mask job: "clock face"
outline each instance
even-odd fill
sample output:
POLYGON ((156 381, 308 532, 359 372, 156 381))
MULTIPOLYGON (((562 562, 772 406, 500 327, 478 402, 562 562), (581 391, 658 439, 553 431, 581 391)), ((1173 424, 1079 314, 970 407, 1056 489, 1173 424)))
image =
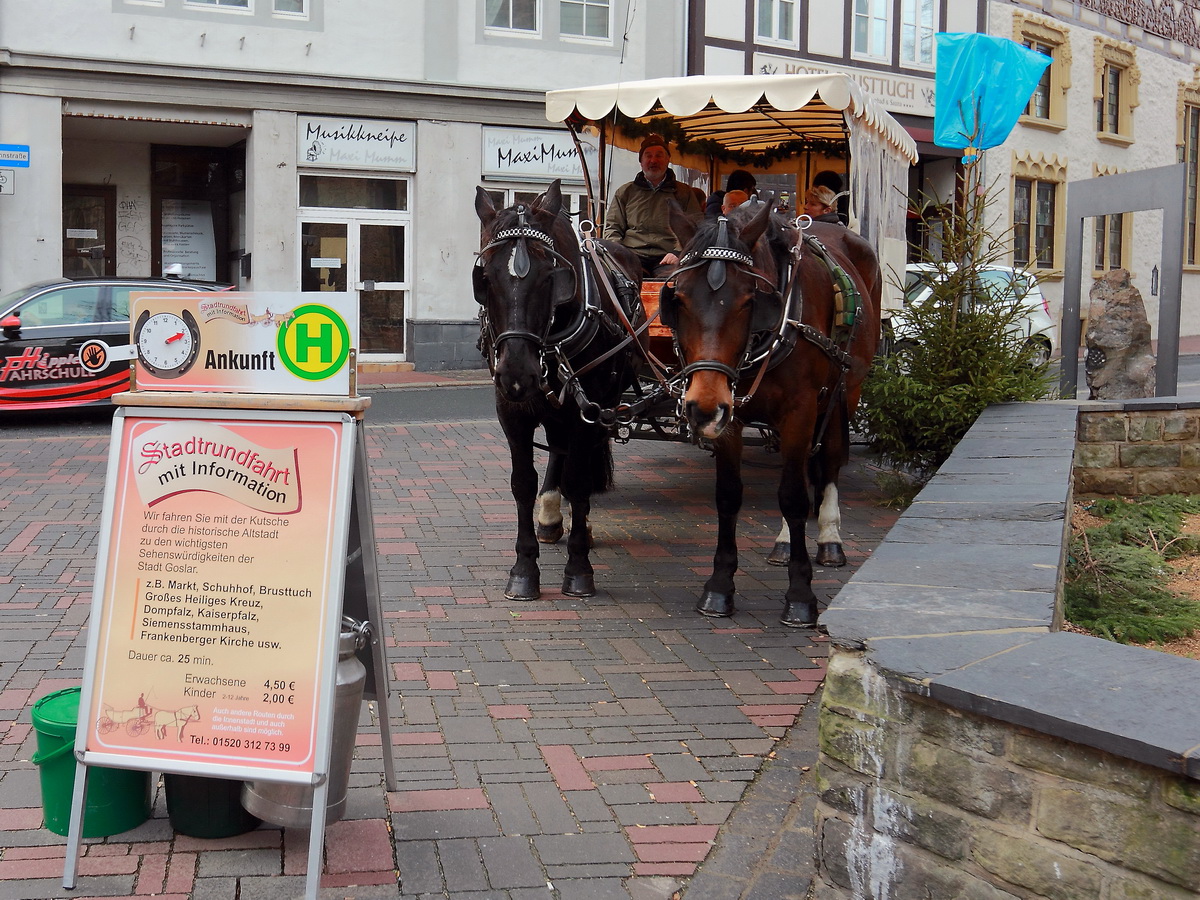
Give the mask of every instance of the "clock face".
POLYGON ((181 315, 165 311, 152 314, 147 310, 139 317, 135 330, 135 341, 140 361, 145 368, 158 377, 171 378, 180 376, 190 368, 197 358, 200 344, 199 328, 191 312, 185 309, 181 315))

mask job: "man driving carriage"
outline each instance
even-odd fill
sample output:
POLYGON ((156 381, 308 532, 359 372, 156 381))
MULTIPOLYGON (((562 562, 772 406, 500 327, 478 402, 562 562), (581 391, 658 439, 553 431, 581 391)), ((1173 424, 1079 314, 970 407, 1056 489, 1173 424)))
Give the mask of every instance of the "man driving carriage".
POLYGON ((608 206, 603 237, 620 243, 637 253, 646 276, 653 277, 678 264, 681 249, 669 222, 669 206, 673 200, 689 218, 698 221, 702 218, 703 210, 696 194, 688 185, 678 182, 670 168, 670 151, 665 138, 652 132, 644 138, 639 148, 639 162, 641 170, 634 180, 623 185, 615 191, 608 206))

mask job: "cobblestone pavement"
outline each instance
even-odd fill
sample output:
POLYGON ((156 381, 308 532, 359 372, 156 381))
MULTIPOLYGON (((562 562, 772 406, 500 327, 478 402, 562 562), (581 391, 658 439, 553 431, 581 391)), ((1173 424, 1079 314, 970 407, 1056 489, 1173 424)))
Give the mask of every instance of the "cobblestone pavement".
MULTIPOLYGON (((709 569, 714 539, 711 460, 695 447, 644 442, 616 447, 618 487, 593 505, 598 597, 581 601, 558 593, 565 548, 543 547, 543 599, 514 603, 502 597, 513 541, 514 513, 507 485, 507 451, 494 421, 449 425, 367 426, 392 693, 390 704, 398 790, 386 791, 374 703, 362 707, 346 817, 327 829, 322 898, 453 898, 457 900, 668 900, 779 900, 806 895, 811 871, 811 768, 815 759, 815 705, 827 656, 819 634, 779 626, 785 571, 764 564, 779 521, 773 507, 778 458, 749 449, 736 616, 731 620, 704 619, 691 609, 709 569)), ((44 830, 30 710, 38 697, 81 682, 108 442, 103 438, 0 435, 0 754, 0 898, 61 898, 65 839, 44 830)), ((152 819, 130 832, 85 842, 74 899, 155 896, 169 900, 261 900, 304 896, 308 834, 267 825, 235 838, 203 840, 173 833, 159 784, 152 819)), ((871 474, 856 456, 843 483, 843 530, 850 566, 816 572, 815 587, 823 601, 836 592, 892 524, 896 514, 874 505, 871 474)))

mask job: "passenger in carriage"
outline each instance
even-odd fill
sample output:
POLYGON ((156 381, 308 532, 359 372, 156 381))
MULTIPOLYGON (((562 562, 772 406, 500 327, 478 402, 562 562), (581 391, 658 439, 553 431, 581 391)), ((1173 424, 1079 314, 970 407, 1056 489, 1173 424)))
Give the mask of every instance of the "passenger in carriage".
POLYGON ((722 215, 727 215, 733 210, 745 203, 749 200, 749 196, 744 190, 727 190, 724 194, 720 210, 722 215))
POLYGON ((804 213, 814 221, 845 225, 846 223, 837 211, 836 205, 839 195, 826 186, 815 185, 805 194, 804 213))
POLYGON ((647 277, 663 275, 678 263, 681 248, 669 224, 670 203, 674 200, 686 215, 696 220, 701 219, 702 211, 698 197, 691 187, 677 181, 670 167, 670 152, 664 137, 651 133, 642 141, 639 152, 641 171, 634 180, 619 187, 614 193, 608 207, 603 235, 605 239, 616 241, 634 251, 640 258, 643 270, 647 277))
POLYGON ((736 190, 742 191, 748 195, 753 195, 756 191, 756 180, 751 173, 743 169, 736 169, 727 176, 726 187, 725 191, 718 190, 709 195, 705 208, 705 217, 714 218, 722 212, 724 198, 728 192, 736 190))

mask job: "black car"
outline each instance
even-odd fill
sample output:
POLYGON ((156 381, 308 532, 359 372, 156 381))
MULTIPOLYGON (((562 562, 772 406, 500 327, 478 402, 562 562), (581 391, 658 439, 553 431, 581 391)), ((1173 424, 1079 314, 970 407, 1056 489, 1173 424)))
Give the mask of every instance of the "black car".
POLYGON ((81 366, 78 349, 88 340, 99 339, 114 347, 130 343, 130 299, 131 293, 176 291, 215 292, 233 290, 229 284, 173 278, 91 278, 75 280, 61 279, 37 283, 0 297, 0 410, 41 410, 107 404, 111 396, 129 388, 129 361, 118 359, 95 373, 81 366))

